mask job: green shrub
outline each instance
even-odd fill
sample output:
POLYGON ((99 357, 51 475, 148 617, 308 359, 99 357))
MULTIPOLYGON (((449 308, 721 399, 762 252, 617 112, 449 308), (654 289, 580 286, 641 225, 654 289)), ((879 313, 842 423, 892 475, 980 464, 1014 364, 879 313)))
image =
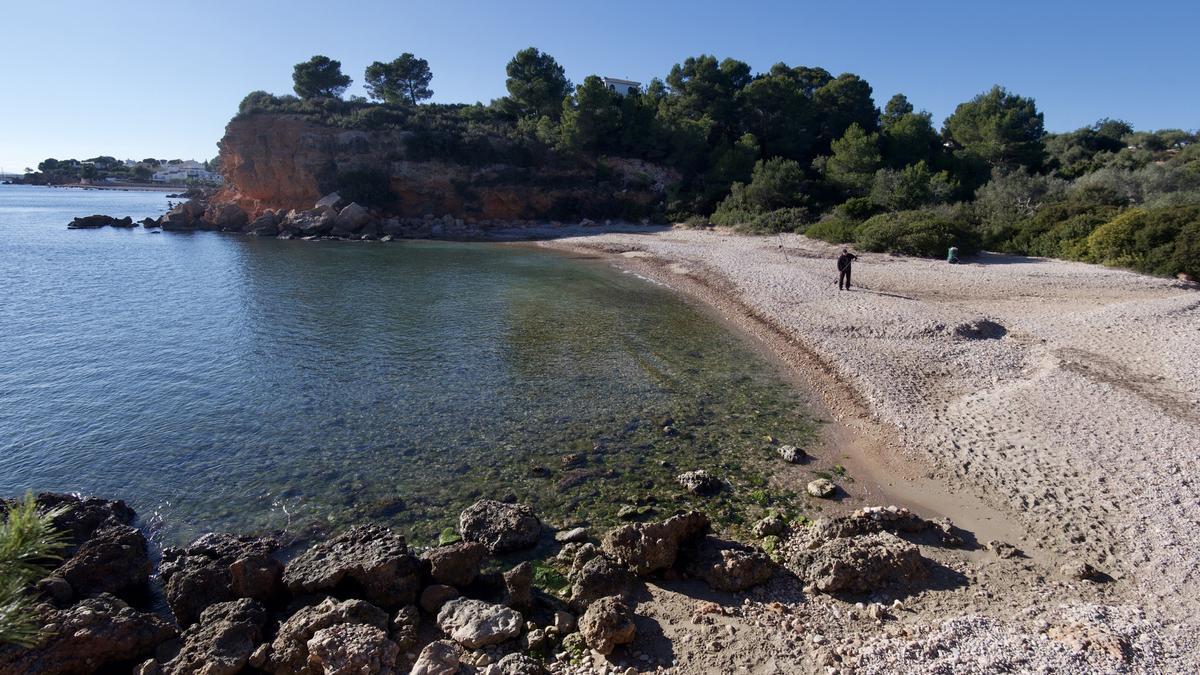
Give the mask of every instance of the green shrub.
POLYGON ((962 254, 969 254, 978 250, 978 235, 974 230, 961 224, 961 218, 955 218, 953 212, 943 209, 924 209, 881 214, 870 218, 857 228, 854 239, 859 246, 867 251, 930 257, 942 257, 951 246, 957 246, 962 254))
POLYGON ((1108 265, 1125 267, 1152 274, 1171 275, 1183 272, 1195 275, 1197 270, 1195 246, 1196 231, 1200 226, 1200 205, 1157 209, 1129 209, 1096 228, 1087 238, 1087 251, 1091 260, 1108 265))
POLYGON ((23 500, 9 506, 4 521, 0 526, 0 644, 15 644, 28 647, 35 644, 40 634, 33 615, 31 602, 25 591, 30 584, 45 576, 51 563, 57 561, 66 545, 66 534, 55 530, 52 521, 66 511, 61 509, 39 514, 33 494, 27 494, 23 500))
POLYGON ((859 224, 859 222, 835 215, 824 219, 810 226, 805 230, 804 234, 809 237, 836 244, 849 243, 855 241, 855 231, 859 224))

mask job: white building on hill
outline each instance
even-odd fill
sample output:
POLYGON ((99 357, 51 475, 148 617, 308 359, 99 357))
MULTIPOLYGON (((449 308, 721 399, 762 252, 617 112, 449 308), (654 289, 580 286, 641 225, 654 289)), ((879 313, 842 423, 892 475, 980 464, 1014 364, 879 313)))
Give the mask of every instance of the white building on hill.
POLYGON ((601 77, 602 83, 611 90, 623 96, 627 95, 632 92, 636 92, 640 89, 641 83, 639 82, 610 77, 601 77))

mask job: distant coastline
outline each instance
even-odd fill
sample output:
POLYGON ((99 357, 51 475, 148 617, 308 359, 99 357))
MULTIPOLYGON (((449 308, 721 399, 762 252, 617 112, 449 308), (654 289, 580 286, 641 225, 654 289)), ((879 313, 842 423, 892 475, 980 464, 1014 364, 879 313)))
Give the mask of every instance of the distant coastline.
MULTIPOLYGON (((108 184, 100 185, 92 184, 74 183, 72 184, 63 184, 43 185, 39 187, 60 188, 87 189, 93 190, 126 191, 176 192, 181 193, 187 190, 187 186, 168 185, 126 184, 108 184)), ((6 185, 27 185, 24 183, 0 183, 6 185)))

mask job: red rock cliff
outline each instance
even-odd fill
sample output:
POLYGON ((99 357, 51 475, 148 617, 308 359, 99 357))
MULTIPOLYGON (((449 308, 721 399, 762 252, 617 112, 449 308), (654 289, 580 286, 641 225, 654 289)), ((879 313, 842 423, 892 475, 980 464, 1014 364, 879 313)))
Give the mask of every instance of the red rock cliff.
POLYGON ((395 199, 393 215, 418 219, 427 214, 477 220, 529 220, 627 216, 647 211, 662 199, 664 186, 675 178, 669 171, 637 160, 606 158, 599 161, 602 166, 530 169, 499 165, 482 167, 428 159, 414 160, 407 144, 413 134, 402 130, 364 131, 325 126, 297 115, 261 113, 232 119, 220 144, 221 167, 227 182, 215 202, 237 204, 253 217, 267 209, 308 209, 327 192, 337 188, 335 176, 348 171, 365 170, 385 173, 395 199))

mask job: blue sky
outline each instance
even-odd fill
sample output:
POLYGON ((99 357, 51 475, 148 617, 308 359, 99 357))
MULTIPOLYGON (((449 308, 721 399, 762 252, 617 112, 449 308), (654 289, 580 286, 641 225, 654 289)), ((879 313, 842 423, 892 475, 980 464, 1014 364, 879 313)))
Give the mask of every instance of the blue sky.
POLYGON ((91 156, 208 158, 216 154, 216 143, 242 96, 255 89, 290 94, 292 65, 318 52, 340 60, 359 94, 364 66, 410 51, 430 61, 436 102, 484 102, 504 94, 504 66, 513 53, 531 44, 555 56, 576 83, 592 72, 646 81, 687 56, 706 53, 739 58, 760 72, 778 61, 857 73, 873 84, 877 105, 898 91, 941 121, 957 104, 997 83, 1036 100, 1051 131, 1071 130, 1105 116, 1124 118, 1139 128, 1200 127, 1199 50, 1195 47, 1200 2, 1145 0, 1141 2, 971 2, 886 2, 624 1, 590 2, 326 1, 89 2, 4 0, 0 15, 0 168, 13 173, 42 159, 91 156))

